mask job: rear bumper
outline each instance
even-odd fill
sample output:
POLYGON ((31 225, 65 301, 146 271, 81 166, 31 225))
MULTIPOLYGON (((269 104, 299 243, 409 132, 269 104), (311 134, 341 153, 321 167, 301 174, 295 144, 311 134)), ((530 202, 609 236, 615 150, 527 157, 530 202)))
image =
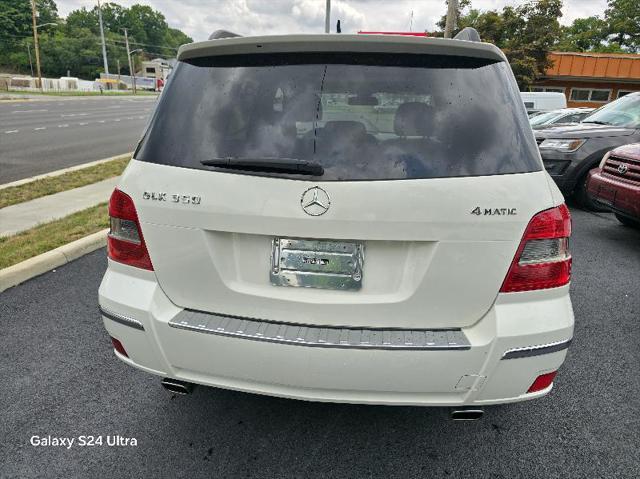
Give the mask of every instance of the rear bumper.
POLYGON ((601 169, 591 171, 587 186, 589 195, 597 202, 609 208, 613 211, 628 217, 640 220, 640 186, 631 184, 611 177, 603 174, 601 169))
POLYGON ((127 364, 160 376, 166 376, 194 383, 274 396, 319 401, 399 405, 448 406, 496 404, 531 399, 545 395, 551 388, 531 394, 525 393, 537 376, 558 369, 564 360, 568 343, 573 334, 573 315, 567 287, 540 292, 500 295, 491 310, 473 326, 461 329, 469 347, 435 349, 323 347, 244 338, 176 327, 169 323, 185 311, 171 303, 156 282, 154 273, 136 269, 111 262, 98 292, 104 325, 111 336, 121 341, 130 358, 115 354, 127 364))

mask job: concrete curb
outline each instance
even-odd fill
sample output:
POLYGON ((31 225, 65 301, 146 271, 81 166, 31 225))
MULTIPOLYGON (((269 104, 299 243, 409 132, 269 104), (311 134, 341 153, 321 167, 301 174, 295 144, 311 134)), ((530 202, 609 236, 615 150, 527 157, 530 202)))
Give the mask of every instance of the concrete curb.
POLYGON ((131 158, 133 152, 123 153, 123 154, 86 163, 66 168, 43 174, 3 184, 0 185, 0 190, 11 187, 18 186, 49 177, 56 177, 71 172, 80 170, 100 164, 115 160, 127 156, 131 158))
POLYGON ((105 246, 108 229, 102 230, 34 257, 12 266, 0 270, 0 292, 56 268, 68 263, 82 256, 105 246))

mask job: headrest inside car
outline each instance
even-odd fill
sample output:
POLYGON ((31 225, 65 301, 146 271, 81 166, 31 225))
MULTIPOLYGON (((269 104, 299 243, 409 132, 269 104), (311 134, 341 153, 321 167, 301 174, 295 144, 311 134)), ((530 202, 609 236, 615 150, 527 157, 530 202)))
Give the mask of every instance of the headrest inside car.
POLYGON ((320 96, 312 92, 306 92, 286 99, 285 104, 285 114, 287 119, 296 122, 311 122, 322 119, 322 106, 320 96))
POLYGON ((366 136, 366 129, 363 123, 356 121, 327 121, 324 126, 323 133, 329 135, 338 135, 340 136, 357 138, 366 136))
POLYGON ((397 136, 426 136, 432 131, 432 127, 434 112, 432 108, 425 103, 419 102, 408 102, 400 105, 395 113, 394 122, 394 131, 397 136))

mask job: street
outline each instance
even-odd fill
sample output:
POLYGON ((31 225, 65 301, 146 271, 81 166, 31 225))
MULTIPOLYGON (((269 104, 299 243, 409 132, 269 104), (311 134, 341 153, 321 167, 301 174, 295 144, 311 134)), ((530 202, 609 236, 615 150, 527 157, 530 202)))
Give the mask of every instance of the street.
POLYGON ((149 116, 156 104, 156 96, 128 97, 124 98, 104 97, 44 98, 32 101, 0 101, 0 184, 132 151, 141 134, 149 116))
MULTIPOLYGON (((0 455, 1 477, 189 477, 417 477, 581 477, 636 478, 640 469, 640 396, 640 294, 640 231, 621 226, 611 214, 596 214, 574 209, 572 247, 574 262, 572 297, 576 320, 575 338, 552 392, 541 400, 487 408, 484 419, 474 422, 451 422, 446 408, 383 407, 310 403, 201 387, 188 397, 173 396, 160 387, 160 379, 122 364, 114 356, 97 309, 97 289, 106 265, 104 249, 0 294, 0 375, 3 379, 0 455), (29 441, 32 436, 45 437, 104 436, 103 446, 33 446, 29 441), (106 435, 136 438, 137 446, 106 446, 106 435)), ((133 122, 119 99, 117 113, 129 130, 133 122)), ((13 127, 20 130, 41 123, 26 121, 13 127)), ((132 110, 154 103, 132 103, 132 110)), ((135 120, 138 134, 142 120, 135 120)), ((0 133, 4 145, 8 135, 0 133)))

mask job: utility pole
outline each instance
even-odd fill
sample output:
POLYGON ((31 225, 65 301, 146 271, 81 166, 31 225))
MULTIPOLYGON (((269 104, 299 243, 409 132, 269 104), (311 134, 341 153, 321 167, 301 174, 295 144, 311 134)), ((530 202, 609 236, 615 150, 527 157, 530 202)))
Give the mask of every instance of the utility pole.
POLYGON ((39 50, 38 37, 36 19, 37 16, 35 0, 31 0, 32 12, 33 29, 34 39, 34 46, 36 58, 36 62, 38 78, 38 85, 41 91, 43 90, 40 61, 39 50))
POLYGON ((325 24, 325 33, 330 33, 330 16, 331 4, 331 0, 326 0, 325 24))
POLYGON ((452 38, 452 33, 455 28, 457 20, 457 0, 448 0, 448 7, 445 26, 444 37, 447 38, 452 38))
POLYGON ((104 67, 105 74, 107 75, 109 74, 108 63, 107 59, 106 46, 104 34, 103 22, 101 10, 100 1, 98 0, 97 5, 98 3, 98 8, 99 24, 101 37, 102 47, 102 51, 104 67))
POLYGON ((30 67, 31 73, 31 77, 35 76, 34 75, 33 65, 32 60, 29 43, 27 43, 28 55, 30 67))
POLYGON ((136 91, 135 78, 135 73, 132 66, 131 56, 129 48, 128 35, 127 29, 125 27, 124 31, 125 39, 125 43, 127 54, 129 67, 130 75, 132 79, 133 92, 135 95, 136 91))

